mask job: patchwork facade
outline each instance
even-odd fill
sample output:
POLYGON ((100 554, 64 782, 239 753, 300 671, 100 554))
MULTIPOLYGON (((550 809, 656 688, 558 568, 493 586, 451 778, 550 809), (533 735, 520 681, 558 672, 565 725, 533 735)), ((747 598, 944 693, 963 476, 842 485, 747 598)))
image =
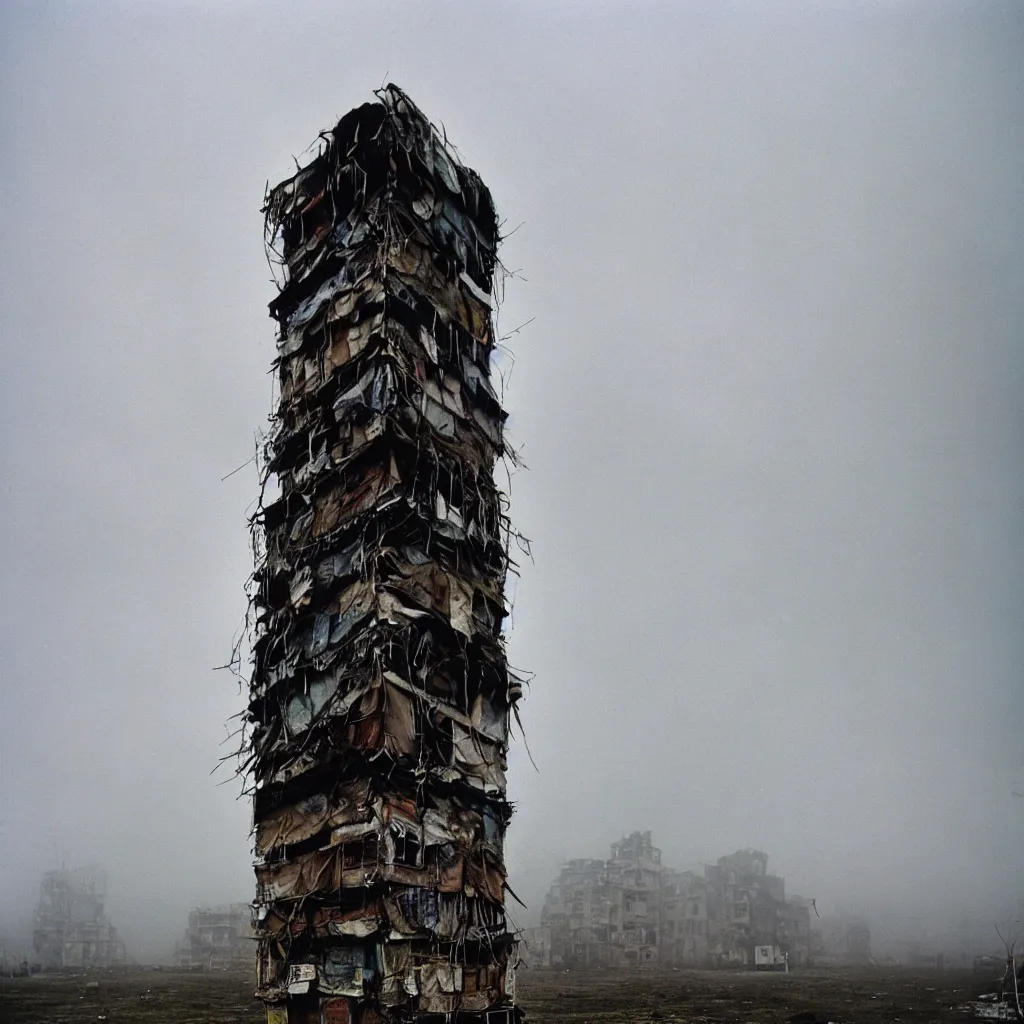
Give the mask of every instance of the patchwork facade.
POLYGON ((255 577, 257 622, 250 706, 257 881, 258 989, 273 1022, 411 1021, 428 1018, 511 1023, 521 1016, 514 1004, 515 942, 505 923, 504 835, 511 813, 504 783, 509 721, 522 687, 507 667, 502 635, 511 530, 492 470, 506 451, 503 411, 491 382, 492 290, 499 233, 491 194, 401 90, 389 85, 323 135, 320 155, 266 196, 268 242, 286 277, 270 311, 279 324, 277 374, 280 390, 266 468, 281 493, 263 504, 258 523, 263 549, 255 577))

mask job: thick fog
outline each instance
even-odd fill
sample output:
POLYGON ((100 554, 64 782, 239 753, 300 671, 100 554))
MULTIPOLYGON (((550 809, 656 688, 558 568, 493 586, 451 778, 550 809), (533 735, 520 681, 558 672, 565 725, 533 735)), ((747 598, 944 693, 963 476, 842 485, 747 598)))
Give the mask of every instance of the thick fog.
POLYGON ((1022 398, 1024 391, 1024 12, 1015 4, 526 4, 19 4, 0 11, 0 127, 3 524, 0 933, 25 933, 45 869, 100 862, 110 874, 109 912, 140 961, 168 955, 193 905, 251 898, 250 812, 230 763, 214 772, 244 697, 223 665, 243 616, 257 470, 247 464, 270 409, 274 336, 260 210, 265 183, 287 176, 318 133, 388 80, 404 87, 490 185, 509 234, 501 254, 511 271, 499 322, 516 357, 506 392, 510 435, 529 468, 511 476, 513 521, 535 544, 515 593, 510 660, 537 674, 522 709, 534 769, 520 740, 511 752, 509 877, 532 923, 563 858, 602 855, 623 832, 650 828, 667 864, 692 869, 745 845, 764 849, 789 890, 817 898, 819 910, 895 916, 920 932, 961 916, 990 922, 1024 892, 1024 641, 1022 398))

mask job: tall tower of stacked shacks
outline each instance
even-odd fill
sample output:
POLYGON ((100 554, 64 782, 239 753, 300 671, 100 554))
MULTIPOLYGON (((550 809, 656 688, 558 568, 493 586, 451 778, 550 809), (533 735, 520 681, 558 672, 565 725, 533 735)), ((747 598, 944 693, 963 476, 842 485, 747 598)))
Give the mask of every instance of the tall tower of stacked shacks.
POLYGON ((522 689, 507 667, 501 632, 510 529, 492 471, 504 451, 502 410, 489 377, 495 339, 490 301, 499 231, 491 195, 402 91, 390 85, 321 136, 321 154, 266 196, 268 240, 286 275, 270 311, 279 324, 277 372, 281 389, 266 463, 281 492, 261 509, 262 543, 255 579, 257 623, 250 705, 257 887, 258 989, 272 1024, 440 1020, 510 1024, 523 1016, 514 1004, 515 941, 505 921, 503 843, 510 812, 504 774, 510 712, 522 689))

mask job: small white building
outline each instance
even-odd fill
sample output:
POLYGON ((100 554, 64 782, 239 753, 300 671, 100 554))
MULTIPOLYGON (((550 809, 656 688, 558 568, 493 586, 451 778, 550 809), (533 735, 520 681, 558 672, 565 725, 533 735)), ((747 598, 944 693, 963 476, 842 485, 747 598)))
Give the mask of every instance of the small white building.
POLYGON ((754 950, 754 967, 762 969, 781 969, 788 968, 788 956, 775 945, 755 945, 754 950))

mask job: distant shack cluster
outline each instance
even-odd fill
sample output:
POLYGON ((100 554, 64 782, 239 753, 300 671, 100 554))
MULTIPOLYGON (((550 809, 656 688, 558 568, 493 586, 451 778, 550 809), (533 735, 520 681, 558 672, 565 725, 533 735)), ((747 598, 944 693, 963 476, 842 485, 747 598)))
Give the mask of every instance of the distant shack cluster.
POLYGON ((411 1020, 457 1013, 460 1022, 510 1023, 520 1016, 514 1005, 515 941, 505 922, 504 834, 511 815, 504 778, 510 716, 522 687, 507 667, 502 635, 511 531, 492 469, 505 450, 503 411, 489 377, 494 335, 491 292, 499 234, 490 192, 402 92, 391 85, 324 134, 322 154, 266 197, 268 241, 286 277, 270 310, 280 325, 276 369, 280 392, 266 466, 281 492, 260 511, 257 534, 263 549, 255 577, 256 634, 249 709, 257 866, 258 991, 273 1022, 411 1020))
POLYGON ((578 859, 567 862, 548 894, 542 911, 541 928, 527 930, 524 957, 532 964, 623 967, 665 964, 716 966, 732 964, 757 967, 802 966, 812 956, 811 900, 797 896, 786 897, 784 879, 767 873, 767 854, 747 849, 719 859, 716 864, 706 866, 703 875, 665 867, 649 831, 637 832, 612 845, 609 859, 578 859))

